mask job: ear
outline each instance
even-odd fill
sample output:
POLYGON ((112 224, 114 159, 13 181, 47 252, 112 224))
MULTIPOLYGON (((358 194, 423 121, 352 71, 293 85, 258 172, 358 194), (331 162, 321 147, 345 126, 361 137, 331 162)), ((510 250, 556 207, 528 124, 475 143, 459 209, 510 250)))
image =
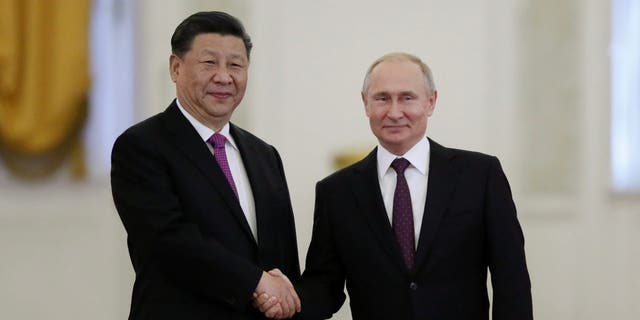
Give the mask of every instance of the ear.
POLYGON ((365 93, 363 92, 361 92, 361 97, 365 110, 365 112, 368 118, 369 114, 369 110, 367 106, 368 106, 367 101, 367 97, 365 93))
POLYGON ((169 69, 171 78, 174 83, 176 82, 179 76, 180 72, 180 68, 182 63, 182 59, 176 55, 171 53, 169 61, 169 69))
POLYGON ((427 107, 428 110, 427 111, 428 116, 430 116, 433 114, 435 107, 437 99, 438 94, 437 90, 434 90, 433 94, 427 99, 428 106, 427 107))

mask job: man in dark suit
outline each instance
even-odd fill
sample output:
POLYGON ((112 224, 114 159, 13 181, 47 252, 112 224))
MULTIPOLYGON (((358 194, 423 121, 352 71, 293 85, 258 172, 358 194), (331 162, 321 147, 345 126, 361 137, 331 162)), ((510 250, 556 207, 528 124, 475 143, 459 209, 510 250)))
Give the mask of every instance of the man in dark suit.
MULTIPOLYGON (((313 233, 301 282, 295 285, 302 301, 302 316, 306 319, 328 318, 341 307, 345 298, 344 287, 346 281, 353 319, 427 319, 476 320, 489 319, 489 302, 487 288, 487 271, 490 270, 493 293, 493 320, 532 320, 532 305, 529 278, 525 260, 524 240, 507 180, 496 157, 473 152, 446 148, 425 137, 428 117, 432 115, 437 96, 430 69, 418 57, 403 53, 393 53, 376 60, 367 72, 362 91, 362 97, 371 128, 380 145, 362 160, 329 176, 317 184, 313 233)), ((271 303, 259 300, 258 304, 263 311, 268 310, 271 303)))
POLYGON ((300 274, 293 214, 281 159, 275 148, 228 121, 245 94, 251 41, 239 20, 223 12, 199 12, 185 19, 176 29, 171 40, 170 75, 176 86, 177 97, 165 111, 131 127, 118 138, 113 147, 111 180, 114 202, 128 235, 129 252, 136 276, 129 319, 263 319, 263 315, 250 305, 255 293, 269 295, 282 317, 292 316, 299 308, 299 299, 285 274, 296 281, 300 274))

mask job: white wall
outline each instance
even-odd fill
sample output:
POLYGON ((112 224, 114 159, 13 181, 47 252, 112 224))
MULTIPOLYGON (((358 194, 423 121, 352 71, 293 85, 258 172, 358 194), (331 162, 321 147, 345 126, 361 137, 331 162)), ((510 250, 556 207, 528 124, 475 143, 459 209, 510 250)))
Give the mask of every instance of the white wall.
MULTIPOLYGON (((243 19, 256 45, 252 54, 248 94, 233 120, 274 144, 283 157, 296 213, 301 260, 310 240, 315 182, 333 171, 332 160, 337 153, 374 146, 359 96, 362 78, 369 63, 386 52, 403 50, 420 55, 432 68, 440 95, 435 114, 430 120, 428 134, 445 145, 498 154, 512 185, 526 239, 527 255, 533 286, 535 316, 539 319, 636 319, 640 316, 640 290, 639 264, 640 198, 622 197, 610 193, 608 168, 609 104, 608 74, 609 8, 607 1, 494 0, 312 1, 279 0, 265 1, 166 1, 160 6, 154 1, 140 1, 139 119, 163 110, 175 93, 167 73, 169 38, 177 23, 192 11, 223 9, 243 19), (538 161, 550 161, 543 180, 534 175, 538 161), (553 69, 567 66, 575 72, 555 74, 553 69), (534 50, 539 43, 550 51, 534 50)), ((0 318, 6 319, 123 319, 127 315, 132 274, 125 246, 125 236, 111 202, 107 180, 86 184, 66 182, 64 175, 44 187, 15 182, 4 172, 0 173, 0 318)), ((348 308, 343 308, 338 319, 349 319, 348 308)))

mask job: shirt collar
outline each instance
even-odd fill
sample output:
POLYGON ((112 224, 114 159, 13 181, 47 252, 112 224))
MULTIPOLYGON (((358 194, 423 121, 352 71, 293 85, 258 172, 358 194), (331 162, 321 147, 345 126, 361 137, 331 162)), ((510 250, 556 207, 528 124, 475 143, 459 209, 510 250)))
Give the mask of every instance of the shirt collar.
MULTIPOLYGON (((208 140, 215 132, 211 129, 199 121, 183 108, 181 104, 176 97, 176 103, 179 109, 191 124, 204 142, 207 142, 208 140)), ((224 136, 234 149, 238 150, 238 149, 234 140, 230 133, 230 126, 228 121, 218 133, 224 136)))
POLYGON ((422 175, 427 175, 430 155, 430 145, 429 141, 426 137, 422 139, 408 151, 404 155, 398 156, 393 154, 384 148, 382 145, 378 144, 377 152, 378 174, 379 181, 382 181, 382 178, 389 169, 394 159, 402 157, 408 160, 414 168, 415 167, 422 175))

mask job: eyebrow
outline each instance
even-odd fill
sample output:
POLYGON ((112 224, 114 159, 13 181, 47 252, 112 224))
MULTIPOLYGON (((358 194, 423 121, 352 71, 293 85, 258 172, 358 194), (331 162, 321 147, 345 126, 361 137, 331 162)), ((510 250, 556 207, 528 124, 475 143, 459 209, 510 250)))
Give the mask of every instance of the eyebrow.
MULTIPOLYGON (((379 91, 371 93, 371 96, 388 95, 396 94, 388 91, 389 90, 382 90, 384 91, 379 91)), ((406 95, 417 96, 417 93, 413 92, 415 91, 401 91, 396 93, 401 96, 403 95, 406 95)))
MULTIPOLYGON (((202 50, 204 54, 208 54, 216 56, 220 55, 222 54, 218 51, 213 50, 206 48, 202 50)), ((246 59, 244 55, 239 53, 232 53, 230 56, 230 58, 235 58, 246 59)))

